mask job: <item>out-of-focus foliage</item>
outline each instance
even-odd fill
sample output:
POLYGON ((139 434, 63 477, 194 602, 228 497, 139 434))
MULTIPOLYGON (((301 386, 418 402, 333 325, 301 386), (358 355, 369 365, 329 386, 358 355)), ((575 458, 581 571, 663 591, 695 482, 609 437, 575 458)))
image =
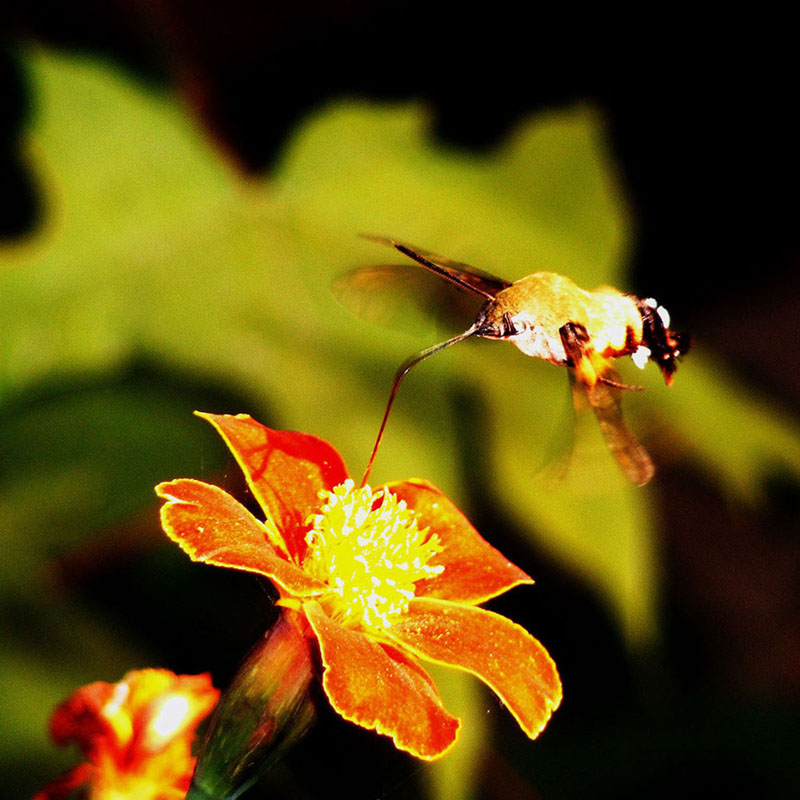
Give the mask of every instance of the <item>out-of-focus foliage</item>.
MULTIPOLYGON (((204 408, 214 412, 250 411, 273 426, 305 430, 331 440, 353 466, 366 461, 396 365, 442 334, 423 324, 415 335, 369 326, 333 303, 329 287, 337 275, 357 265, 400 260, 356 233, 388 234, 513 279, 539 269, 562 272, 588 288, 605 282, 622 288, 631 228, 604 142, 602 120, 589 108, 577 107, 529 120, 492 156, 479 158, 433 145, 423 110, 415 106, 380 106, 344 102, 322 110, 300 127, 270 178, 246 181, 235 175, 173 98, 142 87, 101 63, 34 50, 26 54, 34 106, 25 155, 45 202, 44 224, 28 241, 0 249, 0 458, 4 601, 3 708, 37 697, 10 715, 20 723, 2 757, 12 763, 41 748, 48 708, 73 688, 74 665, 80 663, 81 680, 114 679, 147 657, 144 645, 102 647, 109 623, 54 603, 47 614, 67 616, 69 635, 38 648, 10 622, 6 610, 32 607, 48 588, 48 560, 92 545, 92 534, 156 503, 150 492, 156 481, 182 475, 199 477, 210 465, 205 428, 169 391, 155 398, 113 389, 42 397, 43 388, 63 379, 101 385, 135 362, 246 398, 249 408, 204 408)), ((657 566, 654 546, 655 512, 650 493, 627 484, 605 449, 592 420, 582 420, 566 470, 562 439, 570 418, 566 371, 522 356, 509 345, 475 341, 456 348, 413 372, 401 390, 372 482, 418 476, 433 480, 472 514, 464 478, 468 473, 535 546, 549 552, 602 595, 631 643, 643 643, 656 633, 657 566)), ((631 425, 651 447, 656 460, 686 458, 739 497, 756 498, 763 468, 778 463, 800 474, 800 438, 796 424, 762 404, 699 348, 687 358, 670 390, 659 384, 656 368, 625 370, 625 379, 646 384, 647 392, 625 397, 631 425)))

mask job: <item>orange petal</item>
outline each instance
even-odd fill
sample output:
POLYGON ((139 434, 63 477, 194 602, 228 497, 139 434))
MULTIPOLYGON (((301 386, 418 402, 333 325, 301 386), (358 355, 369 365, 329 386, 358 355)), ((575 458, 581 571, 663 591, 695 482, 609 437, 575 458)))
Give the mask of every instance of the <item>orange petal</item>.
POLYGON ((485 682, 504 702, 529 737, 535 738, 543 729, 562 698, 561 682, 554 663, 543 646, 520 626, 497 614, 483 609, 426 598, 418 598, 411 601, 408 611, 387 631, 403 647, 420 657, 470 672, 485 682))
POLYGON ((364 727, 392 737, 397 747, 423 759, 429 760, 444 754, 455 741, 460 722, 443 707, 430 677, 419 665, 392 646, 380 644, 361 633, 346 628, 331 620, 316 601, 308 601, 302 606, 318 640, 324 665, 323 686, 333 707, 345 718, 364 727))
POLYGON ((458 508, 434 485, 421 479, 387 484, 387 488, 407 503, 408 507, 415 511, 420 529, 427 526, 437 534, 443 546, 443 550, 430 565, 442 565, 446 568, 438 576, 418 582, 416 592, 417 596, 433 597, 460 603, 479 604, 520 584, 532 584, 533 580, 495 548, 483 539, 458 508))
POLYGON ((286 593, 296 596, 308 596, 321 593, 326 587, 306 574, 283 556, 269 540, 275 535, 230 495, 218 487, 191 479, 179 479, 157 485, 156 493, 167 501, 161 509, 162 528, 193 560, 220 566, 258 573, 276 582, 286 593))
POLYGON ((348 473, 342 458, 332 446, 323 440, 308 434, 289 431, 276 431, 262 425, 246 414, 232 415, 219 415, 197 412, 198 416, 210 422, 223 438, 242 469, 252 492, 267 515, 273 519, 284 538, 292 556, 301 559, 305 551, 304 535, 307 529, 306 521, 310 515, 317 512, 320 506, 319 491, 331 489, 346 480, 348 473))
POLYGON ((103 709, 113 695, 115 685, 105 682, 97 681, 82 687, 74 692, 55 709, 50 720, 50 735, 57 744, 62 746, 72 741, 76 742, 83 754, 90 757, 99 750, 115 748, 116 744, 116 735, 112 724, 103 713, 103 709))

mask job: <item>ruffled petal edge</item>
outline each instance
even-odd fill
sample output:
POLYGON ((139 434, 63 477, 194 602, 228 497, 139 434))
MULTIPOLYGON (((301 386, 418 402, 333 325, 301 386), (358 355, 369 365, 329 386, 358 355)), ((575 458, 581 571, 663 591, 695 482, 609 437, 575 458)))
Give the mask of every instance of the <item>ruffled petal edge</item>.
POLYGON ((289 561, 274 545, 281 542, 275 529, 266 523, 261 523, 233 497, 219 487, 192 479, 179 479, 158 484, 156 494, 166 501, 160 510, 163 531, 195 561, 257 573, 274 581, 283 592, 300 597, 321 594, 326 587, 289 561))
POLYGON ((561 682, 555 664, 543 645, 519 625, 496 613, 483 609, 430 598, 414 598, 407 612, 387 631, 398 645, 423 659, 467 671, 478 677, 496 693, 511 712, 527 735, 533 739, 543 730, 562 698, 561 682))
POLYGON ((411 658, 390 644, 379 642, 362 633, 345 628, 329 618, 317 602, 308 601, 303 604, 304 612, 318 640, 324 669, 323 687, 334 709, 346 719, 361 726, 391 737, 397 747, 425 760, 439 758, 455 743, 460 722, 444 708, 430 676, 411 658))

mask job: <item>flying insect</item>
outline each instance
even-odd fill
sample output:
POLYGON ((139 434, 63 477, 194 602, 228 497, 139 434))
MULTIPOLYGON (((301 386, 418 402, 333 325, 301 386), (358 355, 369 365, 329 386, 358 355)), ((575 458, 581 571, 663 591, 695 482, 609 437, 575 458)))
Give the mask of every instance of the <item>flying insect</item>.
POLYGON ((621 400, 622 391, 643 388, 623 383, 613 365, 613 359, 628 355, 640 369, 651 359, 657 364, 667 385, 671 384, 679 359, 689 348, 690 336, 670 330, 669 313, 652 298, 642 299, 605 286, 589 291, 580 288, 569 278, 553 272, 536 272, 512 283, 466 264, 448 259, 390 238, 368 235, 368 239, 393 247, 422 267, 465 292, 481 298, 483 302, 472 325, 462 333, 411 356, 397 370, 379 431, 362 482, 367 483, 400 383, 413 366, 446 348, 473 336, 512 342, 522 353, 568 368, 576 404, 580 405, 584 394, 595 414, 609 449, 626 476, 637 485, 645 485, 655 472, 650 456, 624 421, 621 400))

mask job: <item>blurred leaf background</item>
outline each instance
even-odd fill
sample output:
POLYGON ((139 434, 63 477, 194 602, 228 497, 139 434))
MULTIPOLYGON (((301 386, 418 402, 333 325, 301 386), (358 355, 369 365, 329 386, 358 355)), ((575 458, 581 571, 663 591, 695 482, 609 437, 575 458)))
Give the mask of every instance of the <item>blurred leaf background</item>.
POLYGON ((779 77, 750 92, 753 65, 725 50, 703 25, 681 33, 683 64, 645 28, 621 45, 611 17, 575 21, 547 8, 531 33, 503 3, 482 15, 408 3, 198 4, 117 2, 97 16, 91 4, 10 6, 0 72, 5 105, 0 260, 0 623, 0 775, 11 796, 27 797, 76 758, 47 742, 47 717, 55 704, 83 682, 118 679, 128 668, 152 665, 188 672, 210 670, 221 687, 271 618, 267 594, 254 578, 190 564, 159 532, 153 485, 174 476, 204 477, 241 492, 241 481, 222 444, 190 411, 248 412, 269 425, 310 431, 335 443, 358 475, 366 461, 395 368, 405 356, 442 338, 444 332, 409 306, 404 326, 374 326, 335 304, 329 287, 344 271, 363 264, 402 261, 357 233, 389 234, 512 279, 542 268, 562 272, 588 288, 603 282, 661 300, 697 343, 668 391, 654 370, 624 372, 648 391, 625 398, 628 417, 660 466, 654 483, 642 491, 624 483, 589 418, 572 429, 565 372, 493 342, 469 342, 416 369, 403 385, 373 477, 374 482, 416 475, 432 479, 460 504, 483 533, 538 581, 493 603, 548 645, 564 677, 566 701, 541 739, 530 744, 497 702, 468 679, 441 673, 443 693, 467 720, 460 746, 438 765, 420 765, 326 711, 312 734, 249 796, 311 798, 338 791, 353 797, 488 798, 667 797, 712 784, 778 798, 792 791, 800 688, 798 489, 800 467, 796 239, 780 189, 792 182, 793 136, 779 77), (704 59, 712 51, 727 70, 719 82, 704 59))

